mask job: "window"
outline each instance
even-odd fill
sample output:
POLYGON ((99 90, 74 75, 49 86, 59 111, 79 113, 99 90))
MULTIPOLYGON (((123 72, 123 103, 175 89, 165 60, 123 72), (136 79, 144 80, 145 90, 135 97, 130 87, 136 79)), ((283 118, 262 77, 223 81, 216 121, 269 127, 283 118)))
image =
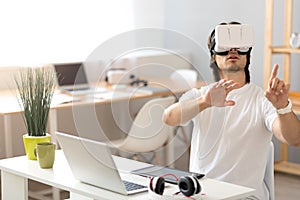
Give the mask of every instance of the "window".
POLYGON ((63 62, 72 62, 85 60, 88 55, 99 45, 104 41, 116 35, 129 30, 133 28, 133 6, 132 0, 51 0, 47 1, 33 0, 12 0, 8 1, 0 1, 0 66, 16 66, 63 62))

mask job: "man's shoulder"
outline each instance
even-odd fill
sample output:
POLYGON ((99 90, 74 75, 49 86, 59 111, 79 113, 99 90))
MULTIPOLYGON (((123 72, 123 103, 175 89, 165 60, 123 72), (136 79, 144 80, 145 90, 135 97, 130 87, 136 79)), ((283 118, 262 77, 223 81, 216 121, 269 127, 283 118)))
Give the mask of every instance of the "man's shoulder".
POLYGON ((199 88, 193 88, 184 93, 180 98, 181 102, 183 100, 193 99, 203 95, 204 94, 213 86, 213 83, 209 83, 211 84, 204 85, 199 88))

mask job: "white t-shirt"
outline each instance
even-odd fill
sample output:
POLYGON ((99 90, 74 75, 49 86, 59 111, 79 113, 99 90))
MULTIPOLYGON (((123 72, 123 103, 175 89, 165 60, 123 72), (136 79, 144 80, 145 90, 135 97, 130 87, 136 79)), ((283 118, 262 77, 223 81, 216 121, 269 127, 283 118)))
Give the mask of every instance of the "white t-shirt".
MULTIPOLYGON (((195 172, 204 173, 207 177, 245 186, 256 189, 256 195, 252 199, 268 199, 268 192, 263 181, 269 147, 272 136, 272 125, 277 116, 275 109, 269 101, 265 98, 263 90, 254 84, 250 83, 229 93, 227 98, 236 102, 235 106, 221 107, 211 107, 203 111, 196 116, 192 120, 194 124, 191 146, 190 163, 190 171, 195 172)), ((180 101, 191 99, 204 95, 213 84, 198 89, 193 89, 182 95, 180 101)))

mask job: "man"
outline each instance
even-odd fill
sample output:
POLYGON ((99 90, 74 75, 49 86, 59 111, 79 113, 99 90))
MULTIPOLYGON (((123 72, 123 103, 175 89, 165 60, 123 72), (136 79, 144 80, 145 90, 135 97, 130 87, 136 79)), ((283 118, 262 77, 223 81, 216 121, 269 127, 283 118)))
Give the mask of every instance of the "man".
POLYGON ((164 111, 164 120, 166 124, 174 126, 186 124, 192 120, 194 125, 191 143, 190 170, 194 172, 205 173, 207 177, 250 187, 256 189, 256 194, 249 199, 269 200, 269 193, 263 180, 266 164, 268 151, 273 134, 282 142, 295 146, 300 146, 300 123, 297 117, 291 109, 291 103, 288 98, 288 94, 290 85, 279 79, 277 76, 279 66, 275 64, 270 77, 268 87, 265 92, 262 89, 250 82, 250 75, 249 70, 251 47, 244 49, 233 48, 222 51, 216 47, 215 34, 215 29, 210 36, 208 44, 211 55, 211 65, 218 82, 210 84, 199 89, 193 88, 181 97, 179 102, 172 105, 164 111))

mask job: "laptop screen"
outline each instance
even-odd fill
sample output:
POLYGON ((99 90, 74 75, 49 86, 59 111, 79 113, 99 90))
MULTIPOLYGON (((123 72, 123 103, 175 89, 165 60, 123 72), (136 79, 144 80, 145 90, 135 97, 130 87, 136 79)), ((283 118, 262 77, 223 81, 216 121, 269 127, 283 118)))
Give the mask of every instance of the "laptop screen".
MULTIPOLYGON (((143 184, 133 190, 127 191, 123 181, 135 182, 135 184, 139 184, 135 178, 127 178, 127 180, 121 180, 121 176, 116 166, 109 147, 104 143, 64 133, 58 132, 56 130, 55 134, 68 162, 74 177, 82 182, 102 188, 123 194, 131 194, 144 191, 147 191, 147 186, 143 184)), ((122 174, 125 175, 125 179, 128 174, 122 174)))
POLYGON ((80 62, 76 63, 68 63, 58 64, 54 64, 55 71, 56 71, 58 81, 58 85, 61 87, 68 86, 83 85, 81 84, 87 85, 88 83, 87 78, 85 73, 83 64, 80 62))

